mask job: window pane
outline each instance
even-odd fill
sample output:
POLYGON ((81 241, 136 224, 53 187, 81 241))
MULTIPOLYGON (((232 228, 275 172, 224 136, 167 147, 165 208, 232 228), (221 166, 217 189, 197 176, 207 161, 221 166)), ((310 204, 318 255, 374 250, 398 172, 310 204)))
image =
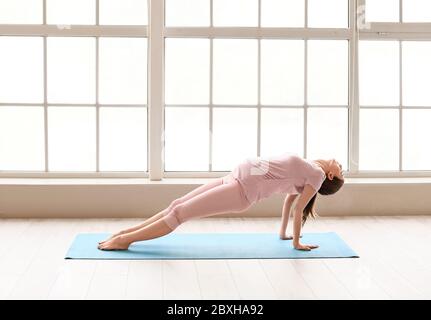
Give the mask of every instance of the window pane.
POLYGON ((313 105, 348 105, 348 41, 326 40, 312 40, 308 42, 308 104, 313 105))
POLYGON ((403 170, 431 170, 431 148, 429 148, 429 140, 431 136, 431 110, 404 110, 403 113, 403 156, 402 154, 403 160, 403 170))
POLYGON ((147 171, 147 108, 141 107, 108 107, 106 108, 100 108, 100 171, 147 171))
POLYGON ((214 26, 258 26, 258 0, 213 0, 213 20, 214 26))
POLYGON ((403 0, 403 22, 431 22, 431 2, 428 0, 409 0, 407 1, 403 0))
POLYGON ((0 170, 21 170, 44 171, 44 111, 43 107, 0 107, 0 170))
POLYGON ((216 39, 212 41, 214 45, 213 70, 214 85, 213 102, 216 104, 257 104, 257 71, 258 67, 257 50, 257 40, 251 39, 216 39))
POLYGON ((359 170, 399 170, 399 110, 361 109, 360 114, 360 147, 359 170))
POLYGON ((310 108, 308 111, 308 118, 307 125, 308 129, 307 158, 310 159, 330 159, 334 158, 341 163, 343 168, 348 168, 348 160, 347 156, 348 152, 348 112, 347 108, 310 108))
POLYGON ((262 27, 304 27, 305 19, 305 7, 304 0, 261 0, 261 23, 262 27))
POLYGON ((408 106, 431 106, 430 76, 431 72, 431 42, 427 42, 423 41, 419 42, 408 41, 404 41, 402 53, 403 61, 403 105, 408 106))
POLYGON ((48 137, 49 171, 96 171, 96 111, 95 107, 48 107, 48 137))
POLYGON ((213 130, 213 157, 212 162, 214 171, 227 171, 231 170, 238 164, 246 158, 256 156, 257 140, 257 108, 214 108, 213 119, 214 123, 213 130))
POLYGON ((99 100, 101 103, 114 104, 147 104, 147 39, 135 38, 100 38, 99 49, 99 85, 100 91, 99 100))
POLYGON ((165 0, 165 12, 166 26, 210 26, 210 0, 165 0))
POLYGON ((374 106, 395 106, 399 105, 399 78, 400 74, 399 65, 399 43, 395 41, 360 41, 359 46, 359 72, 360 104, 374 106))
POLYGON ((302 155, 303 154, 304 130, 303 116, 304 112, 304 108, 297 109, 267 108, 263 108, 261 112, 261 156, 270 156, 286 152, 290 152, 302 155))
POLYGON ((96 20, 96 13, 95 0, 46 0, 47 6, 47 24, 95 24, 96 20))
POLYGON ((48 91, 48 101, 52 103, 95 103, 95 92, 96 82, 95 78, 96 72, 96 66, 95 39, 86 37, 49 37, 47 43, 48 91))
POLYGON ((348 0, 308 0, 308 27, 325 28, 348 28, 348 0))
POLYGON ((366 21, 373 22, 399 22, 399 0, 366 0, 366 21))
POLYGON ((210 56, 210 39, 176 39, 166 39, 165 54, 165 70, 166 74, 165 99, 165 104, 209 104, 210 56))
POLYGON ((304 101, 304 41, 300 40, 261 40, 261 103, 267 105, 303 105, 304 101))
POLYGON ((209 108, 191 107, 187 108, 171 107, 167 107, 165 115, 165 171, 208 171, 209 159, 209 108))
POLYGON ((43 41, 41 37, 0 37, 0 102, 5 103, 9 102, 22 103, 39 103, 43 102, 43 41))
POLYGON ((43 0, 0 0, 0 24, 43 24, 43 0))
POLYGON ((147 1, 139 0, 99 0, 99 15, 100 24, 105 25, 148 25, 148 16, 147 1))

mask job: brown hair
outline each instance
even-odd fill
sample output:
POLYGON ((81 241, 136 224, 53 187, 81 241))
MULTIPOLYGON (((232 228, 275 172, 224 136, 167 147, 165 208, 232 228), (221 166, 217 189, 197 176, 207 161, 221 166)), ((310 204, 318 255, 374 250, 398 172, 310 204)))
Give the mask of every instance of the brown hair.
MULTIPOLYGON (((323 195, 330 195, 335 193, 343 186, 344 182, 345 181, 336 177, 333 177, 333 180, 329 180, 328 178, 325 179, 320 188, 317 192, 319 193, 323 195)), ((317 193, 316 193, 310 200, 306 206, 303 211, 302 221, 302 225, 304 225, 306 221, 309 216, 316 218, 317 214, 314 210, 315 200, 317 196, 317 193)))

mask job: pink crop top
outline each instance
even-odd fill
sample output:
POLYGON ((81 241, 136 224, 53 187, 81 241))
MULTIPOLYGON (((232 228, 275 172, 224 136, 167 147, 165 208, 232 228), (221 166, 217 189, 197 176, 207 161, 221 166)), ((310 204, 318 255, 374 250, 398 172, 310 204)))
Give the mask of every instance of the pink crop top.
POLYGON ((301 157, 292 153, 283 153, 283 154, 271 157, 262 158, 260 157, 248 158, 233 169, 229 176, 239 181, 249 202, 254 203, 266 198, 275 193, 280 193, 297 194, 301 193, 306 183, 310 184, 317 193, 326 177, 325 172, 316 164, 310 160, 301 157))

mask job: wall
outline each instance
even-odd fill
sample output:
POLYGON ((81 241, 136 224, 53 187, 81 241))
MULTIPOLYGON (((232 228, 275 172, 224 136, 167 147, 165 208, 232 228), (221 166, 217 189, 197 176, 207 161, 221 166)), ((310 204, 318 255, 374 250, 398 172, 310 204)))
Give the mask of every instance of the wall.
MULTIPOLYGON (((0 179, 0 218, 96 218, 149 217, 166 207, 174 199, 190 191, 211 179, 176 179, 172 178, 161 181, 151 181, 144 179, 0 179)), ((322 216, 379 215, 406 215, 431 214, 431 178, 347 178, 344 186, 337 194, 329 196, 318 195, 316 211, 322 216)), ((253 216, 280 216, 284 197, 283 195, 273 195, 242 213, 221 215, 226 217, 253 216)))

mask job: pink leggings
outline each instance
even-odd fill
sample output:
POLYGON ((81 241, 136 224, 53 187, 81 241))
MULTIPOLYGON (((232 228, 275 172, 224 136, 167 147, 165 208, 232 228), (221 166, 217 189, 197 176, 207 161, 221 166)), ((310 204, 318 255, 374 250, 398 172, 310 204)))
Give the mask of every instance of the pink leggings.
POLYGON ((166 209, 162 211, 164 216, 162 219, 172 230, 176 229, 179 225, 190 219, 197 218, 230 212, 235 213, 244 211, 251 206, 245 195, 241 186, 238 181, 229 176, 218 178, 195 189, 183 196, 174 200, 166 209))

